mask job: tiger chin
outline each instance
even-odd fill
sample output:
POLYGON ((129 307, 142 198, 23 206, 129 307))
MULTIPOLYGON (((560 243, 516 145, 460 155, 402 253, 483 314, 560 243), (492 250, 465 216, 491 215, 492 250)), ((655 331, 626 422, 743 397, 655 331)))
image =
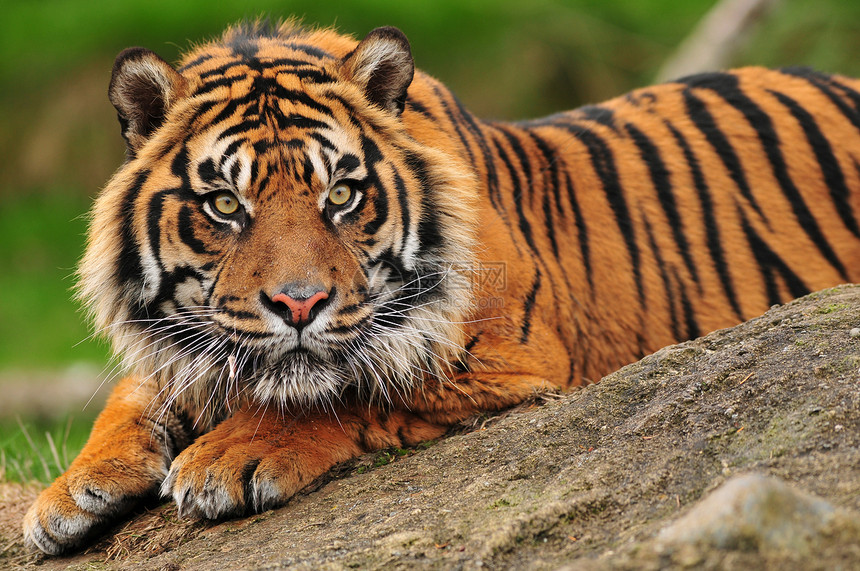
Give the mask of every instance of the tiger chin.
POLYGON ((407 38, 395 28, 377 28, 359 42, 330 30, 305 30, 289 22, 273 28, 258 23, 239 25, 185 56, 177 69, 142 47, 125 50, 116 59, 109 90, 127 146, 127 157, 94 204, 86 253, 80 266, 80 297, 126 367, 79 457, 37 500, 23 520, 26 540, 48 554, 77 549, 144 498, 157 494, 174 499, 183 517, 224 518, 277 507, 335 464, 386 446, 410 446, 442 436, 451 425, 477 413, 512 407, 538 392, 580 386, 667 344, 740 322, 808 291, 858 279, 860 243, 857 219, 860 178, 860 83, 805 70, 749 69, 690 77, 547 118, 519 123, 484 122, 472 116, 440 82, 415 70, 407 38))

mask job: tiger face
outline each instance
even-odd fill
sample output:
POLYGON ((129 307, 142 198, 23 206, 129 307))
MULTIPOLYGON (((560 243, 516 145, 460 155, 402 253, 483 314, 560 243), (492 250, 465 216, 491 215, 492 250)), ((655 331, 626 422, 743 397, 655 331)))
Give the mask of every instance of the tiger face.
POLYGON ((128 145, 129 159, 107 186, 95 206, 88 249, 81 267, 81 294, 131 369, 161 384, 165 406, 185 405, 217 422, 239 398, 287 406, 325 403, 349 390, 386 401, 407 394, 424 375, 439 375, 462 348, 461 323, 470 308, 470 281, 464 272, 473 258, 473 179, 457 159, 413 140, 400 119, 414 71, 408 44, 399 31, 380 28, 356 46, 333 34, 330 43, 295 30, 282 29, 267 36, 256 29, 237 28, 217 45, 204 46, 188 56, 178 71, 149 51, 132 48, 118 58, 110 89, 128 145), (331 52, 308 46, 332 45, 331 52))

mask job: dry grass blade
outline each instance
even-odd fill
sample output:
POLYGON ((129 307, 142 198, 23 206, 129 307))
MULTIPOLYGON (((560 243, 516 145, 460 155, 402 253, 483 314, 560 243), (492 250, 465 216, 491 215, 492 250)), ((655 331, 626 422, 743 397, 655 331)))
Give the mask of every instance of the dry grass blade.
POLYGON ((45 431, 45 436, 53 458, 55 464, 59 472, 60 473, 64 473, 65 469, 60 459, 58 450, 50 433, 51 432, 45 431))
POLYGON ((46 481, 51 481, 52 479, 48 463, 47 461, 29 434, 20 417, 16 415, 16 420, 25 438, 42 465, 44 470, 46 481))

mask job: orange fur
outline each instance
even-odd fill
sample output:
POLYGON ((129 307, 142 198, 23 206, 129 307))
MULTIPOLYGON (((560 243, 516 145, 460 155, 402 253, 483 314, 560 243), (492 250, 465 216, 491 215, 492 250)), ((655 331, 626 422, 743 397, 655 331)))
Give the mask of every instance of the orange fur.
POLYGON ((377 29, 359 44, 328 30, 305 32, 287 23, 276 31, 256 25, 234 27, 219 41, 194 49, 177 70, 147 50, 129 50, 118 57, 110 92, 120 117, 130 156, 98 198, 81 271, 81 296, 130 369, 96 422, 90 441, 68 471, 42 494, 23 522, 26 538, 49 554, 75 548, 140 497, 158 491, 175 499, 182 514, 213 518, 275 507, 339 462, 382 447, 411 445, 443 435, 447 427, 478 412, 511 407, 537 391, 580 386, 667 344, 740 322, 805 292, 859 278, 860 82, 806 71, 749 69, 691 77, 548 118, 516 124, 482 122, 470 115, 441 83, 413 69, 408 43, 396 29, 377 29), (215 197, 224 195, 236 211, 221 212, 215 197))

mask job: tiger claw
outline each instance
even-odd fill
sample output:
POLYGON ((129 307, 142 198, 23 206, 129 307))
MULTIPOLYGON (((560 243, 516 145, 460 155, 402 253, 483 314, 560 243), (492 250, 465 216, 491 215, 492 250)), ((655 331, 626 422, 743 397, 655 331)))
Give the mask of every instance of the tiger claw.
POLYGON ((50 508, 43 510, 38 502, 26 514, 23 523, 23 531, 25 543, 32 548, 36 548, 49 555, 59 555, 69 552, 78 546, 102 523, 102 519, 92 514, 79 510, 74 514, 50 513, 50 508))

